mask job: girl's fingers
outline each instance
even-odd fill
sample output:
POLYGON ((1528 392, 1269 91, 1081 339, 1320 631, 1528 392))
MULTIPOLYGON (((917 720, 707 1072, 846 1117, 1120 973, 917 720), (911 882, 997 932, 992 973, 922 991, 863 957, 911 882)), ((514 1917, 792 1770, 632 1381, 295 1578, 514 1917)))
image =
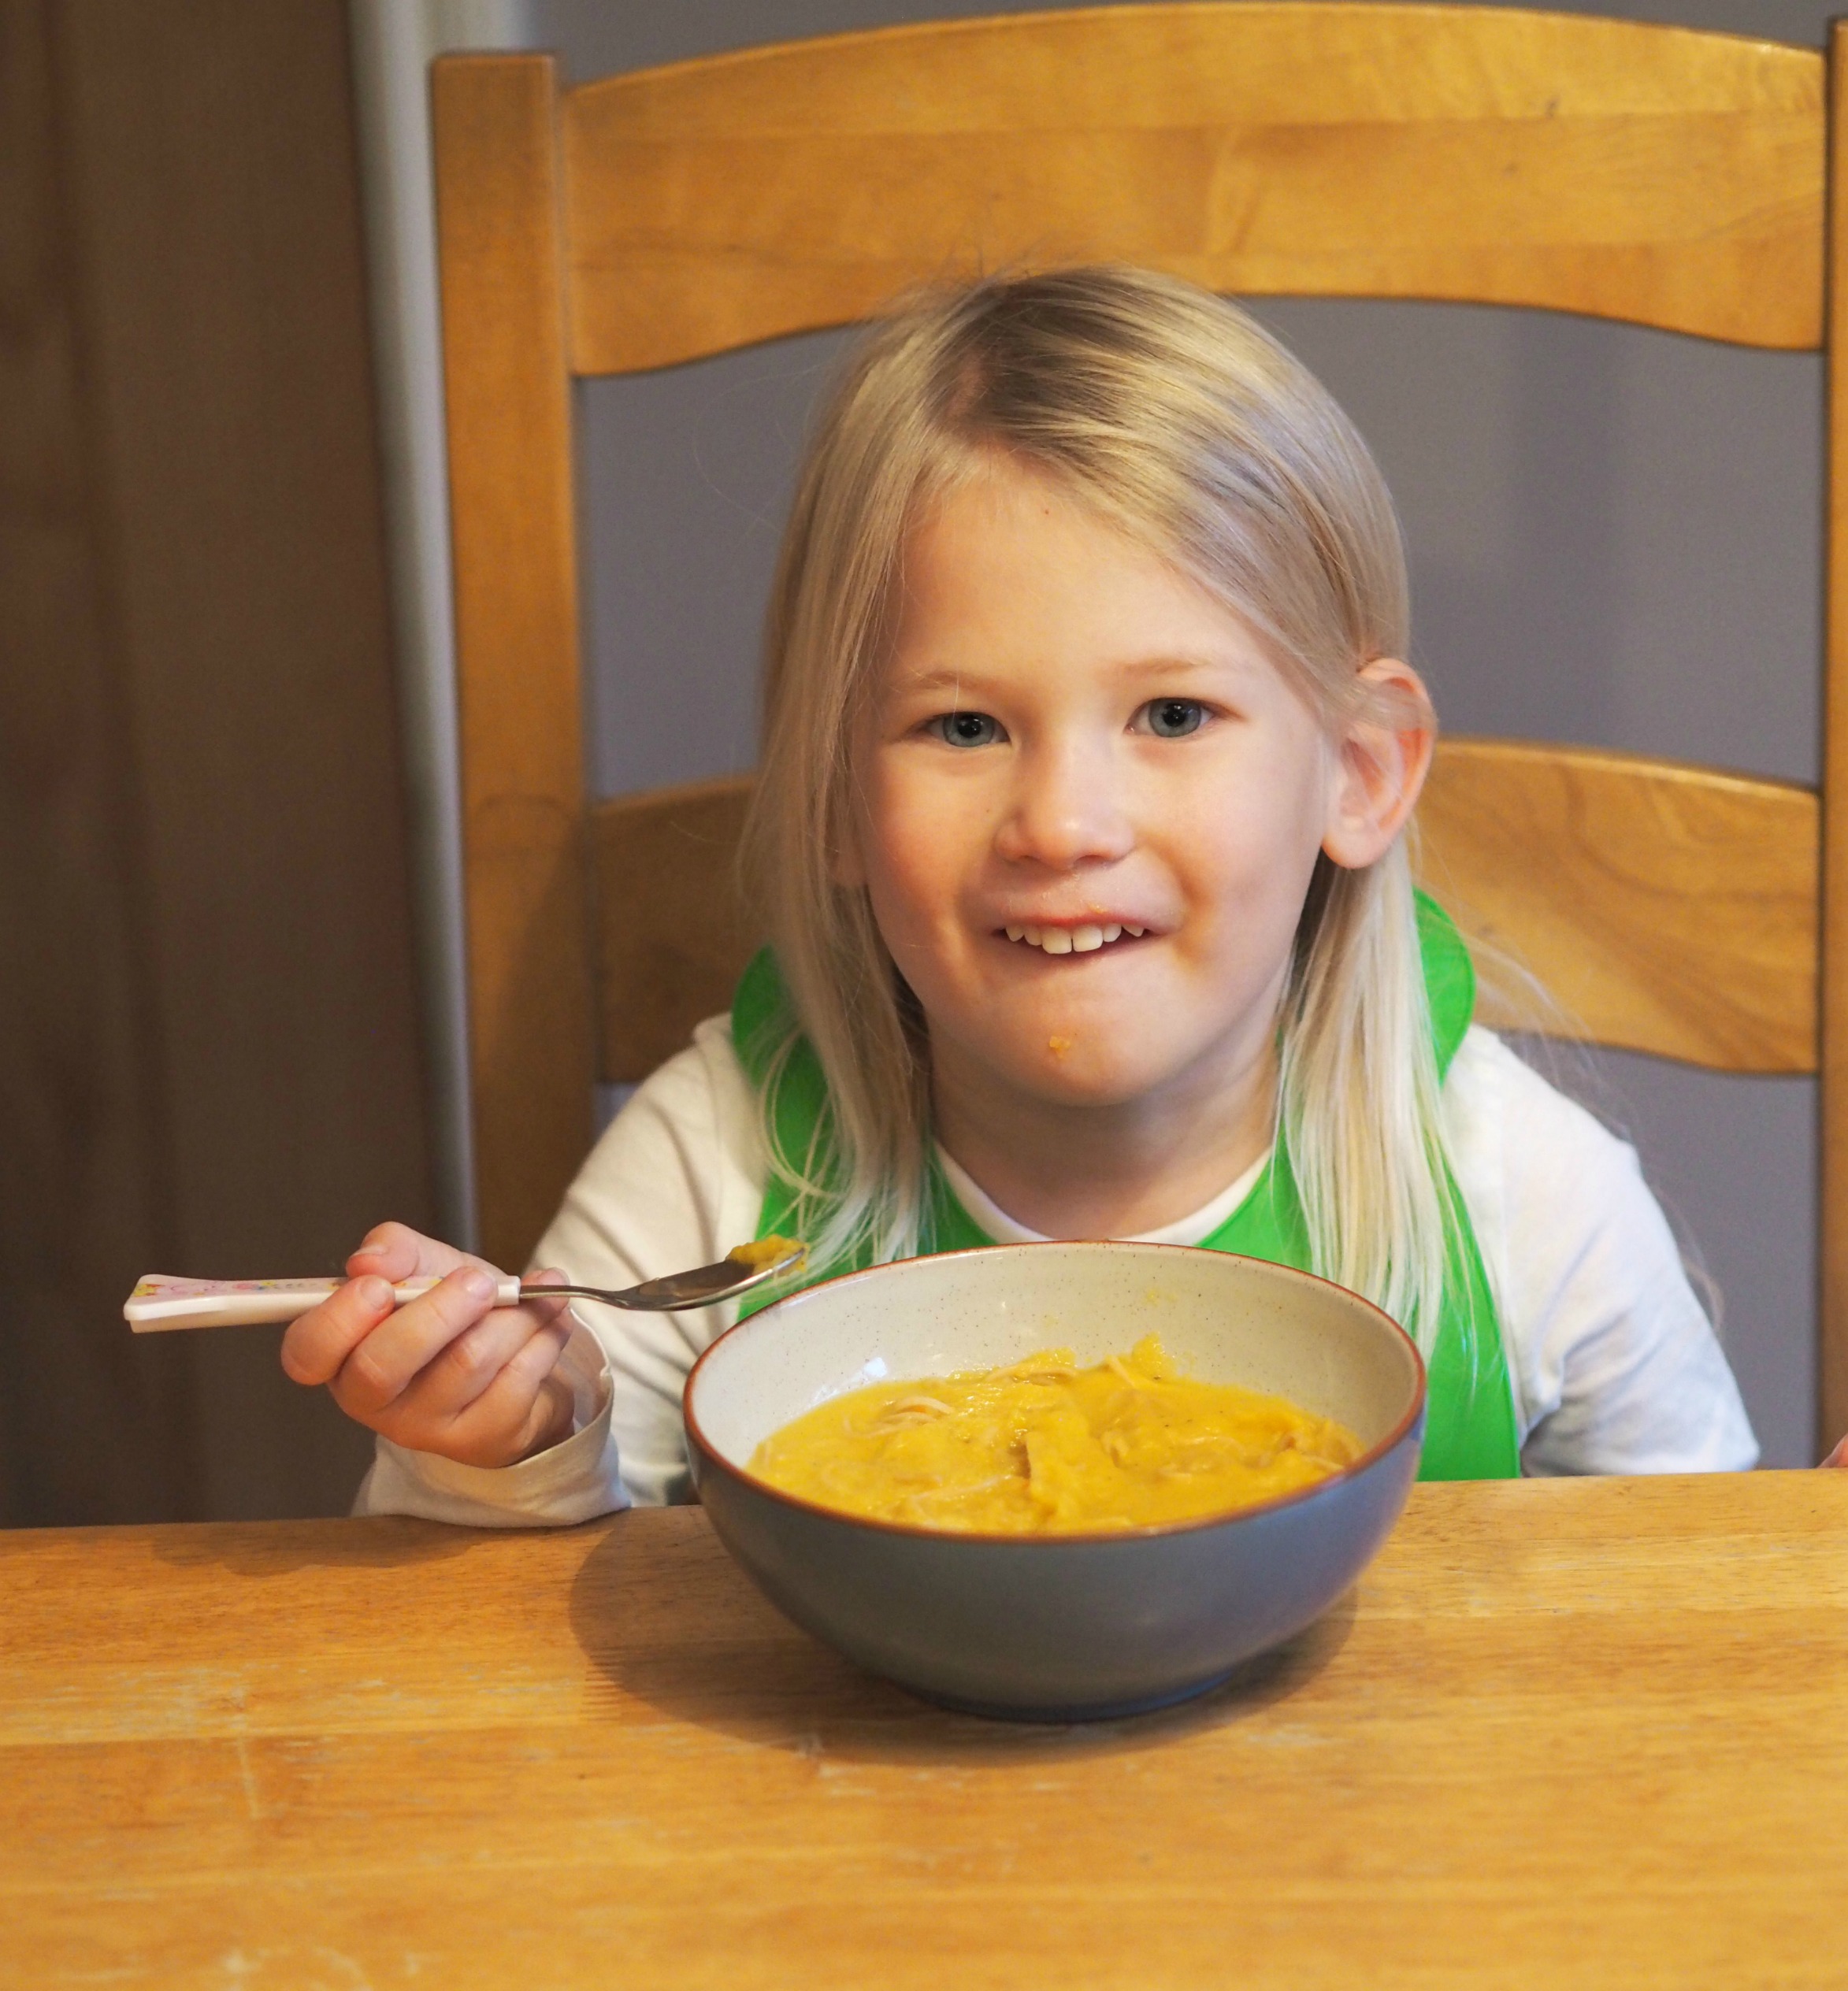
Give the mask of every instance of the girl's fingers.
POLYGON ((350 1281, 325 1300, 291 1323, 281 1344, 281 1365, 292 1380, 308 1386, 332 1382, 354 1349, 395 1310, 395 1302, 390 1285, 379 1277, 362 1277, 350 1281))
MULTIPOLYGON (((326 1300, 291 1325, 282 1344, 284 1368, 298 1382, 328 1385, 343 1411, 398 1442, 482 1466, 503 1466, 570 1433, 572 1399, 553 1374, 573 1327, 564 1300, 532 1299, 518 1307, 495 1307, 496 1274, 481 1262, 395 1223, 379 1225, 347 1262, 351 1278, 326 1300), (391 1288, 394 1282, 435 1274, 440 1284, 400 1307, 391 1288)), ((534 1283, 562 1283, 564 1275, 555 1271, 531 1274, 534 1283)))
MULTIPOLYGON (((570 1321, 562 1317, 536 1324, 524 1309, 497 1311, 460 1339, 473 1344, 473 1366, 451 1364, 448 1351, 414 1381, 377 1421, 376 1428, 397 1443, 481 1466, 500 1466, 513 1462, 530 1450, 533 1427, 554 1421, 550 1404, 535 1411, 570 1333, 570 1321)), ((566 1392, 564 1423, 568 1435, 570 1409, 566 1392)))
MULTIPOLYGON (((403 1392, 400 1402, 406 1415, 424 1424, 452 1422, 492 1388, 509 1364, 517 1362, 529 1344, 555 1327, 563 1311, 563 1302, 530 1302, 516 1308, 499 1308, 490 1312, 447 1344, 403 1392)), ((544 1360, 547 1371, 557 1358, 554 1353, 544 1360)), ((568 1339, 569 1322, 563 1323, 563 1335, 568 1339)))
POLYGON ((536 1329, 508 1359, 484 1391, 450 1425, 451 1456, 467 1457, 477 1464, 499 1466, 514 1463, 571 1435, 573 1406, 571 1392, 555 1376, 557 1365, 570 1336, 571 1322, 562 1315, 536 1329))
POLYGON ((1825 1467, 1848 1469, 1848 1436, 1845 1436, 1823 1463, 1825 1467))
MULTIPOLYGON (((535 1270, 522 1276, 522 1287, 562 1285, 567 1282, 568 1274, 555 1268, 535 1270)), ((568 1303, 563 1300, 551 1301, 529 1298, 524 1303, 529 1307, 541 1309, 540 1317, 550 1321, 559 1318, 568 1303)))
MULTIPOLYGON (((492 1307, 495 1291, 493 1277, 477 1265, 464 1264, 449 1273, 436 1288, 390 1312, 354 1345, 332 1379, 333 1393, 343 1408, 369 1424, 400 1397, 411 1381, 446 1348, 475 1325, 492 1307)), ((376 1291, 369 1280, 361 1280, 343 1291, 360 1288, 376 1291)))
POLYGON ((395 1283, 417 1277, 441 1277, 462 1264, 481 1262, 436 1240, 430 1239, 399 1222, 388 1222, 376 1226, 346 1262, 349 1276, 377 1275, 395 1283))

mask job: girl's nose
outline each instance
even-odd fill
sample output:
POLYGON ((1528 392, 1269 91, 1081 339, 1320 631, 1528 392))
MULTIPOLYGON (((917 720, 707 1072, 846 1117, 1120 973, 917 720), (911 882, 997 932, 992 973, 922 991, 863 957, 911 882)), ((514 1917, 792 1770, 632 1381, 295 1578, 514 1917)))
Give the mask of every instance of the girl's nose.
POLYGON ((1053 870, 1068 870, 1089 863, 1114 862, 1128 855, 1134 840, 1119 789, 1119 778, 1106 754, 1084 751, 1074 747, 1049 745, 1023 751, 1016 758, 1015 784, 995 843, 998 855, 1011 862, 1033 862, 1053 870))

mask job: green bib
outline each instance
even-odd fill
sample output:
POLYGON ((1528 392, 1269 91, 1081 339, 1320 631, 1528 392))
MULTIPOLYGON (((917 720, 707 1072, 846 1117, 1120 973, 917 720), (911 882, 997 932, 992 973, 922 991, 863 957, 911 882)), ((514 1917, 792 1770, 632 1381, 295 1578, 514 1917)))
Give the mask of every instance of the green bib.
MULTIPOLYGON (((1419 1477, 1427 1479, 1487 1479, 1518 1476, 1518 1444, 1508 1371, 1494 1300, 1468 1213, 1457 1196, 1440 1322, 1429 1371, 1427 1421, 1419 1477)), ((1245 1200, 1204 1243, 1203 1246, 1310 1270, 1308 1233, 1290 1160, 1279 1140, 1245 1200)), ((1446 1076, 1473 1014, 1475 988, 1472 962, 1453 923, 1435 903, 1420 893, 1416 903, 1421 951, 1440 1077, 1446 1076)), ((764 949, 750 963, 740 984, 733 1007, 733 1040, 747 1072, 761 1088, 773 1054, 788 1030, 788 1001, 772 955, 764 949)), ((777 1136, 784 1154, 808 1156, 827 1116, 826 1088, 818 1062, 805 1040, 792 1049, 776 1091, 777 1136)), ((938 1167, 931 1167, 922 1252, 928 1254, 993 1244, 965 1211, 938 1167)), ((789 1185, 773 1176, 765 1195, 757 1236, 788 1233, 796 1198, 789 1185)), ((811 1284, 858 1266, 844 1262, 811 1270, 796 1284, 811 1284)), ((768 1303, 773 1294, 744 1302, 740 1318, 768 1303)))

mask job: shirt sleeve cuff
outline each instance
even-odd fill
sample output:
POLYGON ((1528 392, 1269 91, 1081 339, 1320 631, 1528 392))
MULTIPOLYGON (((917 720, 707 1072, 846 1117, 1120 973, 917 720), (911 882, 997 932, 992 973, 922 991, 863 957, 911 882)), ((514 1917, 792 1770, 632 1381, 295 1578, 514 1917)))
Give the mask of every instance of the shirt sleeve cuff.
POLYGON ((560 1359, 560 1370, 573 1387, 575 1430, 560 1444, 503 1469, 472 1466, 377 1438, 375 1459, 356 1496, 354 1512, 358 1515, 401 1515, 471 1526, 507 1528, 570 1525, 627 1507, 631 1501, 620 1477, 617 1448, 611 1432, 612 1383, 599 1347, 593 1337, 579 1325, 560 1359))

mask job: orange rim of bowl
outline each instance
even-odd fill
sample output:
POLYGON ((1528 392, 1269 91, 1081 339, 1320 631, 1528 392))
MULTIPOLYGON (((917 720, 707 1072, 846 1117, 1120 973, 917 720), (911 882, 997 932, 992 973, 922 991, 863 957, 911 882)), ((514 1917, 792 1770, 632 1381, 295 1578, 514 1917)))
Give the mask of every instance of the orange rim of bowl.
POLYGON ((692 1402, 700 1371, 731 1337, 789 1303, 833 1286, 890 1273, 899 1266, 924 1263, 926 1259, 900 1260, 833 1275, 782 1296, 716 1338, 696 1359, 682 1389, 682 1414, 687 1433, 711 1467, 785 1507, 838 1522, 915 1538, 1016 1545, 1082 1544, 1147 1541, 1226 1525, 1302 1503, 1342 1483, 1357 1478, 1397 1448, 1426 1408, 1427 1366, 1412 1337, 1375 1302, 1322 1276, 1242 1254, 1206 1251, 1202 1247, 1123 1240, 1046 1240, 1028 1243, 991 1244, 927 1255, 929 1262, 982 1257, 990 1252, 1067 1249, 1075 1242, 1104 1248, 1197 1255, 1328 1287, 1375 1315, 1405 1345, 1414 1363, 1416 1385, 1409 1407, 1387 1434, 1349 1465, 1337 1468, 1314 1484, 1246 1505, 1183 1520, 1111 1528, 1037 1532, 950 1529, 861 1515, 785 1492, 721 1455, 700 1428, 692 1402))

